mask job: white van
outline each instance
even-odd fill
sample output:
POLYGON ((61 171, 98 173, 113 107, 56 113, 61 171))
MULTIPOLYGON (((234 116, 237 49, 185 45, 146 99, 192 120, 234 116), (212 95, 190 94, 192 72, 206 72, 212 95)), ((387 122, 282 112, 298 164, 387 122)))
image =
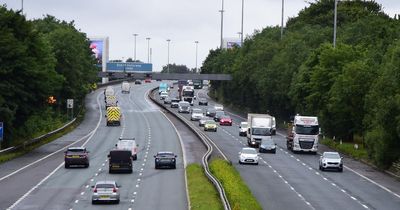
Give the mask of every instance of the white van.
POLYGON ((125 81, 123 81, 121 86, 122 90, 122 91, 120 92, 129 94, 130 92, 130 86, 129 82, 125 81))
POLYGON ((132 155, 132 159, 135 160, 137 160, 138 144, 136 144, 135 138, 129 139, 120 138, 116 145, 115 145, 117 149, 122 150, 130 150, 132 155))

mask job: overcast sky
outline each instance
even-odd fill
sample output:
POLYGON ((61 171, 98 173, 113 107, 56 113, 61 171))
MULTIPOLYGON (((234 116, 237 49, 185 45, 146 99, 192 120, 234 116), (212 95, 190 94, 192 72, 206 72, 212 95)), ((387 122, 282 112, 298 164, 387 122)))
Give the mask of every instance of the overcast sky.
MULTIPOLYGON (((146 37, 150 37, 150 45, 152 52, 153 71, 160 71, 163 65, 167 65, 167 39, 171 39, 170 46, 170 63, 183 64, 191 68, 195 68, 195 41, 199 41, 198 48, 198 66, 199 68, 210 50, 218 47, 220 43, 220 18, 221 0, 24 0, 24 12, 28 19, 40 18, 47 14, 52 15, 61 20, 70 21, 74 20, 76 27, 89 36, 109 36, 109 60, 133 57, 134 53, 134 33, 139 34, 137 38, 137 59, 147 62, 147 44, 146 37)), ((244 34, 248 35, 267 26, 280 25, 281 11, 281 0, 245 0, 244 13, 244 34)), ((224 37, 238 38, 241 25, 241 0, 225 0, 224 27, 224 37)), ((285 0, 285 19, 296 16, 300 10, 308 6, 307 1, 315 2, 312 0, 285 0)), ((400 0, 375 0, 383 5, 384 11, 393 17, 395 13, 400 13, 400 0)), ((0 0, 1 4, 6 4, 8 8, 17 10, 21 8, 21 0, 0 0)))

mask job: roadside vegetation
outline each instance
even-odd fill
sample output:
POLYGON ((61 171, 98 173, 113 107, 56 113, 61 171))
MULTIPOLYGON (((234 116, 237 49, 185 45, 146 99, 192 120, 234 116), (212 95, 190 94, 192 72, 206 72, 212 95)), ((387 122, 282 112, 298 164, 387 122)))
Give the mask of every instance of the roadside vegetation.
POLYGON ((204 172, 204 169, 198 164, 189 164, 186 169, 188 185, 190 202, 192 210, 208 210, 212 209, 218 210, 222 210, 224 209, 217 190, 211 182, 209 181, 204 172))
POLYGON ((281 39, 279 26, 267 27, 261 31, 256 32, 245 40, 241 48, 211 50, 201 69, 201 73, 227 73, 233 76, 233 81, 211 81, 211 95, 226 104, 235 106, 243 110, 262 113, 268 112, 285 121, 295 114, 318 116, 325 136, 353 144, 355 136, 361 136, 369 159, 382 168, 389 168, 395 161, 400 159, 400 76, 400 21, 398 17, 391 18, 383 12, 381 5, 373 1, 340 1, 338 5, 338 28, 336 48, 332 46, 334 7, 334 0, 320 0, 311 3, 296 16, 288 19, 281 39))
POLYGON ((76 29, 73 22, 68 23, 47 15, 41 19, 29 20, 18 11, 8 10, 4 4, 0 9, 0 87, 0 121, 4 123, 4 139, 1 148, 22 144, 26 140, 34 138, 57 128, 64 124, 69 120, 66 114, 66 99, 75 99, 75 110, 79 110, 85 96, 90 90, 92 84, 97 80, 96 75, 97 70, 95 66, 96 62, 89 47, 89 42, 85 34, 76 29))
POLYGON ((261 210, 262 208, 261 206, 253 195, 248 187, 242 179, 238 171, 231 165, 227 161, 220 159, 213 159, 210 164, 210 170, 222 184, 226 193, 232 209, 235 210, 261 210))

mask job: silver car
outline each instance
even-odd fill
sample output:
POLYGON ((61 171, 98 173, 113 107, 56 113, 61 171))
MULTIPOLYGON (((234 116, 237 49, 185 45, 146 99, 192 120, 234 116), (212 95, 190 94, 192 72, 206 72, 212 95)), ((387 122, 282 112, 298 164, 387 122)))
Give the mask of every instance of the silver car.
POLYGON ((92 199, 92 204, 95 204, 99 202, 115 202, 117 205, 120 201, 120 197, 119 188, 122 186, 118 185, 115 181, 98 181, 93 187, 92 185, 93 190, 92 199))
POLYGON ((204 115, 203 116, 203 111, 201 109, 195 108, 191 110, 191 120, 194 121, 200 120, 204 115))
POLYGON ((319 168, 322 172, 323 171, 327 169, 336 169, 340 172, 344 171, 343 170, 343 165, 342 158, 339 154, 338 152, 324 152, 320 157, 319 164, 319 168))

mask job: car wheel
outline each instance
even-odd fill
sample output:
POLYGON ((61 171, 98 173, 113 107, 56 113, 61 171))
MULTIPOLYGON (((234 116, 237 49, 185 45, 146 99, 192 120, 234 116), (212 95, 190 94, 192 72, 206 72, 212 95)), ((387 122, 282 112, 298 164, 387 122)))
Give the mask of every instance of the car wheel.
POLYGON ((96 204, 96 201, 94 200, 92 200, 92 204, 96 204))
POLYGON ((344 167, 338 169, 339 172, 343 172, 343 168, 344 167))
POLYGON ((274 154, 276 154, 276 149, 275 149, 271 152, 274 154))
POLYGON ((238 163, 241 165, 242 163, 239 159, 238 163))
POLYGON ((134 155, 133 158, 133 160, 137 160, 137 155, 134 155))
POLYGON ((323 167, 320 165, 319 168, 321 171, 324 171, 323 167))
POLYGON ((85 168, 88 168, 89 167, 89 163, 85 165, 85 168))
POLYGON ((214 132, 217 132, 217 130, 216 128, 214 132))
POLYGON ((255 162, 255 165, 259 165, 258 161, 256 164, 255 162))
POLYGON ((109 126, 109 122, 108 123, 107 121, 106 126, 109 126))
POLYGON ((157 164, 155 164, 155 169, 158 169, 159 168, 157 164))
POLYGON ((116 204, 119 204, 120 202, 119 198, 118 200, 115 201, 116 204))
POLYGON ((69 165, 67 164, 65 164, 65 168, 69 168, 69 165))
POLYGON ((176 165, 175 163, 172 167, 172 169, 176 169, 176 165))

